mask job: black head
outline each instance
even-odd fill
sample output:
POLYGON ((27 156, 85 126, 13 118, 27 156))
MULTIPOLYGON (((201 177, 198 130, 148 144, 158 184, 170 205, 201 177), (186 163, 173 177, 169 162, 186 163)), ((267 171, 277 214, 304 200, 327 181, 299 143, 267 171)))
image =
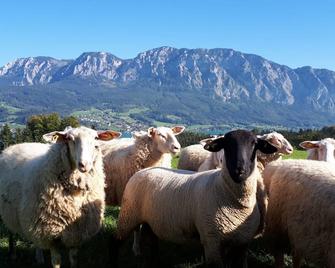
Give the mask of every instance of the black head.
POLYGON ((228 133, 223 137, 216 139, 209 143, 204 146, 205 149, 212 152, 216 152, 224 148, 224 154, 225 158, 226 166, 231 177, 235 182, 239 183, 247 179, 253 171, 254 169, 256 157, 256 150, 260 150, 262 152, 266 154, 270 154, 276 152, 277 148, 273 146, 264 140, 258 139, 256 135, 249 131, 243 130, 236 130, 228 133))

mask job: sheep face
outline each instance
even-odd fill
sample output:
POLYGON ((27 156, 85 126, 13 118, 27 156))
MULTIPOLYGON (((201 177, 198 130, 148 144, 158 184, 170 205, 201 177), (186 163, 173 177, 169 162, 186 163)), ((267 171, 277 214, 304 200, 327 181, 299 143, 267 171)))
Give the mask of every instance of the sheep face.
POLYGON ((291 144, 289 142, 282 134, 276 132, 272 132, 262 136, 258 136, 258 137, 267 141, 273 146, 277 148, 277 152, 283 154, 287 155, 293 153, 293 148, 291 144))
POLYGON ((327 138, 319 141, 305 141, 299 144, 299 146, 309 151, 308 159, 324 161, 328 162, 335 163, 335 140, 331 138, 327 138))
POLYGON ((257 138, 252 132, 243 130, 236 130, 228 133, 223 137, 216 139, 209 143, 205 145, 205 149, 213 152, 217 152, 223 149, 224 151, 224 161, 230 176, 236 183, 240 183, 244 181, 248 178, 255 168, 256 152, 257 149, 266 154, 270 154, 275 152, 278 150, 267 141, 257 138))
POLYGON ((88 172, 92 169, 97 157, 100 153, 100 149, 99 147, 98 140, 107 141, 119 137, 121 133, 113 131, 97 131, 84 127, 77 128, 67 128, 63 131, 58 131, 46 134, 42 137, 47 141, 55 142, 58 143, 67 143, 69 150, 69 154, 71 161, 79 171, 83 173, 88 172))
POLYGON ((171 153, 175 154, 179 152, 181 147, 180 143, 178 141, 175 136, 180 134, 186 129, 182 126, 177 126, 170 128, 164 127, 160 127, 156 128, 150 127, 148 130, 148 134, 154 142, 154 143, 157 147, 158 150, 162 153, 171 153))

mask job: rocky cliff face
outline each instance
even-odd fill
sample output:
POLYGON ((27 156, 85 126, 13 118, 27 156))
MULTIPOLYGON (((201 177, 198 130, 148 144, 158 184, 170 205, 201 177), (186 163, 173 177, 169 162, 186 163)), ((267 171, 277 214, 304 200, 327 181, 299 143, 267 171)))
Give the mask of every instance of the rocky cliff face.
POLYGON ((84 53, 74 60, 58 60, 47 57, 42 57, 19 59, 0 68, 0 81, 14 86, 37 85, 48 85, 62 81, 70 85, 72 80, 78 79, 105 85, 127 87, 127 85, 145 82, 153 87, 161 87, 168 91, 191 91, 202 92, 210 98, 214 98, 224 102, 253 100, 286 105, 302 104, 309 105, 319 111, 335 112, 335 72, 324 69, 314 69, 310 67, 305 67, 294 69, 273 62, 256 55, 242 53, 231 49, 179 49, 168 47, 162 47, 143 52, 133 59, 123 60, 109 53, 101 52, 84 53))

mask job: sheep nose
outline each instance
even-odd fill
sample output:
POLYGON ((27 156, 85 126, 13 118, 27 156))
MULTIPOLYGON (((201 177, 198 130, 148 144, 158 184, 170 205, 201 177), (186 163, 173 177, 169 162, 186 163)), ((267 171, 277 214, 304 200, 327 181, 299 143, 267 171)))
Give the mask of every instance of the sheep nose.
POLYGON ((87 168, 87 163, 83 161, 80 161, 78 165, 79 166, 79 170, 82 172, 86 172, 87 170, 86 166, 87 168))
POLYGON ((236 169, 236 173, 241 175, 246 173, 245 169, 243 167, 239 167, 237 168, 236 169))
POLYGON ((177 146, 175 145, 174 144, 173 149, 178 150, 180 149, 180 146, 177 146))

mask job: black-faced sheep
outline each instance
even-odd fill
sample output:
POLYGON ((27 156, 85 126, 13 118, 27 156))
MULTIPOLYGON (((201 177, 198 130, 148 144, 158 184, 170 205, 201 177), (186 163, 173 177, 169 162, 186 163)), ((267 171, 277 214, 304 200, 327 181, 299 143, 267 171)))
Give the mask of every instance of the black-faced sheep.
POLYGON ((257 178, 261 176, 256 166, 256 151, 260 150, 265 153, 273 153, 276 149, 264 140, 259 139, 249 131, 239 130, 228 133, 223 137, 215 140, 205 146, 207 150, 214 152, 224 149, 223 169, 195 173, 183 170, 174 170, 163 168, 150 168, 139 171, 129 180, 124 193, 117 229, 117 235, 118 239, 124 239, 142 224, 149 226, 153 233, 161 239, 181 243, 196 241, 200 241, 205 250, 206 262, 221 265, 233 262, 233 267, 238 264, 245 264, 246 247, 253 238, 259 226, 259 213, 256 203, 256 190, 257 178))

